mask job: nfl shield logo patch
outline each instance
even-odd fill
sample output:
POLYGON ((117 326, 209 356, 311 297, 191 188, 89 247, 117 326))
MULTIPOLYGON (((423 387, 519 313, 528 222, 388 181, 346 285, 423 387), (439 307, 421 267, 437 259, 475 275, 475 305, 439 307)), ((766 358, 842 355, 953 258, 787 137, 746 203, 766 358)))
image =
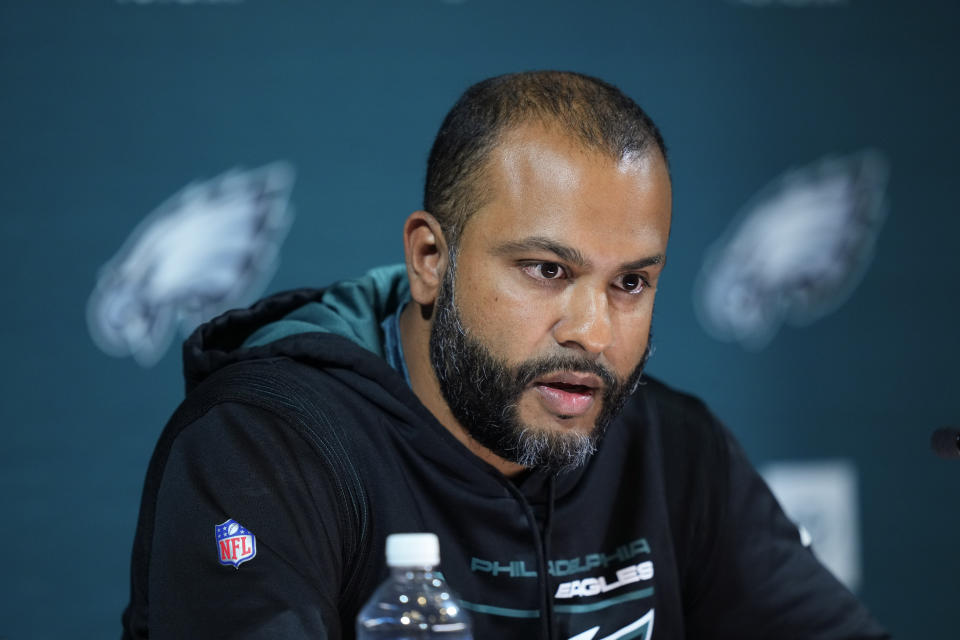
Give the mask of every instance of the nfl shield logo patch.
POLYGON ((215 534, 218 548, 219 562, 224 565, 231 565, 237 568, 243 563, 256 556, 256 540, 253 534, 233 519, 229 519, 215 527, 215 534))

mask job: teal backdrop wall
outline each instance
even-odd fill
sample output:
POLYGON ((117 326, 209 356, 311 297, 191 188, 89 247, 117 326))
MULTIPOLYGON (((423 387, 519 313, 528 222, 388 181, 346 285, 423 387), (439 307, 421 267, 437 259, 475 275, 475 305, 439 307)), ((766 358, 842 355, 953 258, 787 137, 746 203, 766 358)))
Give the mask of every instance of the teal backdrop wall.
POLYGON ((283 159, 297 170, 291 201, 297 212, 269 290, 325 284, 401 258, 400 228, 406 215, 419 207, 426 154, 443 114, 466 86, 489 75, 532 68, 566 68, 604 77, 638 100, 658 122, 670 147, 676 206, 668 266, 658 294, 652 374, 701 396, 736 433, 754 461, 838 459, 851 460, 859 480, 861 597, 899 639, 956 639, 960 462, 935 459, 927 441, 934 427, 960 424, 957 327, 960 223, 956 202, 960 4, 874 0, 694 0, 611 2, 464 0, 322 2, 318 1, 1 0, 0 13, 0 273, 3 277, 0 472, 0 638, 116 637, 128 590, 129 556, 145 468, 156 437, 183 393, 176 344, 151 368, 100 351, 87 331, 86 306, 100 270, 150 212, 187 183, 283 159), (716 340, 697 322, 693 285, 707 251, 756 192, 793 167, 868 148, 888 159, 887 214, 867 273, 839 308, 809 326, 784 326, 762 350, 716 340))

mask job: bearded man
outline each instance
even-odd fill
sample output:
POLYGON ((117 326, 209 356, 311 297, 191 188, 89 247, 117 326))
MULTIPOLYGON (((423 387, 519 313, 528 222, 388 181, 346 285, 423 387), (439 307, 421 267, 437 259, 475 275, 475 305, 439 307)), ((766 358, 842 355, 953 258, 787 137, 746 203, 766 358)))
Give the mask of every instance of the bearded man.
POLYGON ((405 266, 381 268, 330 288, 282 293, 201 326, 184 346, 188 395, 164 431, 148 472, 134 552, 131 602, 124 617, 125 638, 221 637, 352 638, 355 614, 385 576, 384 540, 391 532, 430 531, 439 535, 443 573, 472 612, 475 639, 647 638, 668 638, 886 638, 862 606, 814 558, 731 436, 698 400, 643 376, 658 279, 664 266, 671 220, 671 187, 664 143, 655 125, 636 103, 606 82, 574 73, 537 72, 494 77, 468 89, 444 120, 429 157, 424 204, 404 225, 405 266), (228 533, 243 543, 217 546, 228 533))

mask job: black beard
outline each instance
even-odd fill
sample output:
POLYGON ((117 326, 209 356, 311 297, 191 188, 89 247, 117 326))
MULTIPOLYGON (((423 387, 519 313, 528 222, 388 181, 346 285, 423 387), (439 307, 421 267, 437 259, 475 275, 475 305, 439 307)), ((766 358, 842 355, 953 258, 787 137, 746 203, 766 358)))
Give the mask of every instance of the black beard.
POLYGON ((629 396, 636 390, 650 351, 649 335, 646 350, 639 364, 626 379, 620 380, 606 368, 594 361, 574 353, 532 359, 513 367, 493 356, 481 342, 471 337, 463 326, 454 298, 455 254, 452 254, 435 305, 435 315, 430 337, 430 358, 442 393, 453 415, 473 439, 503 459, 528 468, 540 468, 558 472, 582 466, 590 458, 610 421, 619 413, 629 396), (520 397, 529 384, 543 375, 559 371, 587 372, 597 376, 605 383, 600 413, 590 434, 576 431, 565 432, 521 422, 518 411, 520 397))

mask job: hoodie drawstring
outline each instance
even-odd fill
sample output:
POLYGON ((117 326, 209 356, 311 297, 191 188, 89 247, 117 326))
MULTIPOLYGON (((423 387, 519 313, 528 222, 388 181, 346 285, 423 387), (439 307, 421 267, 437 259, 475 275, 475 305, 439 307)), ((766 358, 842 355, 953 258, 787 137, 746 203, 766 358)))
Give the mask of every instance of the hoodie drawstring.
POLYGON ((550 588, 549 559, 552 555, 551 544, 551 535, 554 512, 555 490, 555 475, 550 475, 548 482, 548 498, 542 536, 544 559, 543 565, 544 569, 543 586, 545 597, 545 615, 547 620, 548 636, 552 640, 556 632, 556 624, 553 599, 550 588))

